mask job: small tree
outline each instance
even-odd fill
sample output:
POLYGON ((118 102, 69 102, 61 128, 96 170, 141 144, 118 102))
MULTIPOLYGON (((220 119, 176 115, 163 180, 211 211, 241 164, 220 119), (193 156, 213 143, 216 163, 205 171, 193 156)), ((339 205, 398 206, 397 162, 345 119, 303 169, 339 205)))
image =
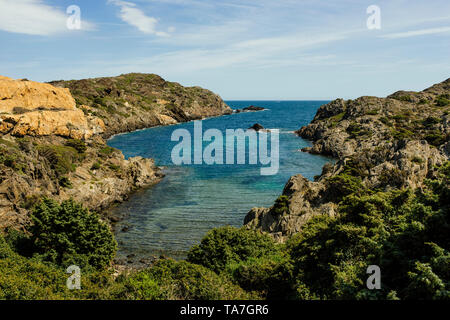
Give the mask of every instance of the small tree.
POLYGON ((95 268, 99 269, 108 266, 115 254, 117 244, 109 228, 105 223, 101 222, 96 214, 90 212, 72 200, 63 201, 60 205, 55 200, 48 199, 44 199, 34 210, 32 214, 33 225, 28 229, 32 234, 32 240, 38 253, 43 254, 45 258, 59 264, 70 261, 70 262, 87 263, 95 268))

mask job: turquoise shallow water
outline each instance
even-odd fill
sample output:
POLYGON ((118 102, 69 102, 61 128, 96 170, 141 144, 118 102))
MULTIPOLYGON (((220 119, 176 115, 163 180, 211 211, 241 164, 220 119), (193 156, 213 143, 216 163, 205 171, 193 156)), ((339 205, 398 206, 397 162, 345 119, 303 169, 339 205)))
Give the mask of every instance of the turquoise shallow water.
POLYGON ((234 109, 255 105, 268 108, 264 111, 237 114, 202 120, 203 132, 210 128, 220 129, 224 134, 226 129, 246 129, 258 122, 266 128, 280 130, 279 141, 280 166, 277 175, 265 176, 260 175, 260 165, 193 165, 173 166, 171 158, 171 150, 178 142, 171 142, 172 131, 181 127, 193 133, 194 123, 190 122, 173 126, 157 127, 115 136, 107 142, 110 146, 120 149, 126 157, 141 156, 155 159, 156 164, 164 167, 165 178, 155 186, 132 195, 128 201, 117 206, 114 210, 126 218, 118 224, 116 238, 119 244, 118 258, 124 258, 130 254, 135 254, 135 259, 163 254, 177 258, 183 257, 188 249, 202 238, 206 232, 212 228, 226 225, 241 226, 246 213, 253 207, 270 206, 279 195, 290 176, 300 173, 309 179, 320 173, 323 165, 331 159, 298 151, 311 144, 295 135, 293 131, 311 122, 319 106, 328 101, 226 101, 234 109), (124 227, 128 227, 128 232, 119 232, 124 227))

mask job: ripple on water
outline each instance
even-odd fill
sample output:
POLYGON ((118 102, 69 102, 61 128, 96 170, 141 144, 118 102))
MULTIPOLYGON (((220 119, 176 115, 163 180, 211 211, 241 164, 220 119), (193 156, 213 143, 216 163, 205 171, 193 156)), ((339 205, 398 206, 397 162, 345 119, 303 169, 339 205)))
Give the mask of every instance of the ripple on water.
POLYGON ((270 206, 279 195, 290 176, 300 173, 310 179, 321 172, 321 167, 331 159, 299 152, 298 150, 311 144, 294 135, 294 131, 311 121, 317 109, 325 101, 286 101, 280 102, 260 101, 228 102, 233 108, 241 108, 253 104, 271 109, 264 112, 244 113, 204 120, 202 129, 215 128, 223 131, 229 128, 247 128, 257 122, 268 128, 279 128, 283 134, 280 134, 280 168, 278 174, 273 176, 260 176, 258 167, 248 165, 230 166, 172 166, 170 154, 175 142, 170 142, 172 131, 180 127, 193 131, 193 122, 174 126, 153 128, 116 136, 109 140, 108 144, 123 151, 126 157, 139 156, 154 158, 157 165, 165 166, 164 170, 166 177, 157 185, 132 195, 129 200, 112 210, 126 218, 117 225, 116 238, 119 244, 118 259, 126 259, 126 255, 134 254, 137 259, 162 254, 176 258, 183 258, 189 248, 203 237, 207 231, 215 227, 227 225, 240 227, 246 214, 253 207, 270 206))

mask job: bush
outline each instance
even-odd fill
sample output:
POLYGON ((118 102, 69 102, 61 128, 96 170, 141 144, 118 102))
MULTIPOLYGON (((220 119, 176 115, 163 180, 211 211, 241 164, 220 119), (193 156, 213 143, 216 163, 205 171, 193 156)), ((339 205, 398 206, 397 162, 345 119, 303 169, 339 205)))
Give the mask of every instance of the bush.
POLYGON ((101 168, 101 164, 99 162, 95 162, 91 167, 91 170, 97 170, 101 168))
POLYGON ((339 205, 339 214, 334 218, 323 216, 316 216, 303 227, 302 232, 292 237, 287 244, 294 268, 297 297, 303 299, 450 299, 450 241, 448 237, 450 233, 450 162, 440 168, 436 179, 426 181, 426 185, 414 193, 409 190, 395 190, 367 195, 350 194, 339 205), (368 291, 364 284, 367 278, 366 270, 368 265, 379 265, 383 274, 381 290, 368 291))
POLYGON ((276 216, 279 216, 286 212, 289 212, 289 199, 286 195, 282 195, 277 198, 273 207, 271 213, 276 216))
POLYGON ((352 123, 347 127, 346 131, 352 139, 366 135, 370 135, 371 132, 367 129, 364 129, 360 124, 356 123, 352 123))
POLYGON ((450 96, 449 94, 446 94, 438 96, 435 102, 437 106, 442 107, 449 105, 450 105, 450 96))
POLYGON ((76 139, 70 139, 66 141, 65 145, 73 148, 78 151, 78 153, 82 154, 82 153, 86 152, 87 148, 86 144, 84 141, 76 139))
POLYGON ((73 186, 69 178, 67 177, 61 177, 59 180, 59 185, 64 188, 69 188, 69 189, 73 188, 73 186))
POLYGON ((64 201, 60 204, 51 199, 45 199, 32 211, 32 218, 33 224, 29 229, 32 235, 32 240, 36 248, 37 252, 43 255, 44 259, 60 264, 71 261, 80 264, 88 264, 98 269, 105 268, 110 262, 114 256, 116 248, 116 243, 111 232, 106 224, 100 221, 97 215, 88 211, 78 204, 71 200, 64 201))
POLYGON ((257 258, 272 254, 277 251, 276 244, 271 237, 253 230, 248 230, 244 228, 239 229, 231 227, 223 227, 214 229, 208 232, 199 245, 194 245, 188 253, 188 261, 194 263, 204 266, 218 273, 222 272, 229 263, 235 263, 247 260, 252 257, 257 258))
POLYGON ((340 174, 332 177, 327 180, 329 195, 328 193, 328 198, 333 201, 338 202, 344 197, 354 193, 359 193, 364 192, 364 187, 363 187, 361 178, 345 173, 340 174))
POLYGON ((184 299, 189 300, 212 300, 245 299, 254 298, 257 296, 248 294, 239 287, 231 283, 226 277, 220 276, 205 267, 189 263, 185 261, 175 261, 171 259, 159 260, 154 266, 145 270, 137 272, 124 279, 127 294, 129 298, 155 300, 163 299, 174 300, 184 299))
POLYGON ((47 145, 39 145, 38 150, 39 154, 48 160, 50 164, 52 169, 55 170, 57 177, 62 176, 70 172, 75 171, 76 165, 75 163, 80 160, 80 156, 78 152, 75 148, 69 146, 47 145))
POLYGON ((408 139, 414 136, 414 133, 406 128, 399 127, 395 129, 394 129, 391 131, 393 138, 397 140, 401 140, 408 139))
POLYGON ((438 130, 434 130, 430 132, 425 136, 425 140, 431 145, 435 146, 439 146, 444 143, 446 143, 444 134, 442 133, 438 130))
POLYGON ((289 255, 280 251, 279 253, 257 258, 250 258, 245 261, 229 264, 226 271, 239 286, 248 291, 254 291, 261 292, 264 297, 268 299, 285 299, 294 297, 294 285, 293 268, 289 255))

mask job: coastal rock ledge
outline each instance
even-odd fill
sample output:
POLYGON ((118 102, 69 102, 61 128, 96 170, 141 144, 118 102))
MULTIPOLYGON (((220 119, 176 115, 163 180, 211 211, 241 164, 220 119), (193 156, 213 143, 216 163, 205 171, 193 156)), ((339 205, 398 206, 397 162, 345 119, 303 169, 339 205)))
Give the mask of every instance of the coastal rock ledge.
POLYGON ((313 141, 313 146, 302 151, 336 158, 336 162, 326 164, 320 174, 312 182, 300 175, 293 176, 286 185, 282 194, 271 208, 252 208, 245 218, 244 223, 247 227, 267 232, 280 242, 301 231, 303 226, 315 215, 337 216, 338 204, 348 192, 344 187, 352 183, 366 189, 387 191, 391 189, 422 188, 425 179, 435 177, 437 168, 449 160, 450 151, 450 79, 419 92, 399 91, 385 98, 369 97, 361 97, 355 100, 338 99, 320 107, 312 122, 296 131, 300 137, 313 141))
POLYGON ((122 152, 107 145, 105 139, 113 134, 159 125, 168 125, 190 120, 230 113, 231 109, 215 94, 199 87, 187 88, 175 83, 169 83, 156 75, 130 74, 117 77, 47 83, 40 83, 23 79, 17 80, 0 76, 0 230, 9 227, 22 229, 30 223, 29 212, 42 197, 52 198, 59 201, 71 198, 93 211, 104 213, 112 204, 124 201, 135 190, 159 182, 163 175, 152 159, 137 157, 125 159, 122 152))

